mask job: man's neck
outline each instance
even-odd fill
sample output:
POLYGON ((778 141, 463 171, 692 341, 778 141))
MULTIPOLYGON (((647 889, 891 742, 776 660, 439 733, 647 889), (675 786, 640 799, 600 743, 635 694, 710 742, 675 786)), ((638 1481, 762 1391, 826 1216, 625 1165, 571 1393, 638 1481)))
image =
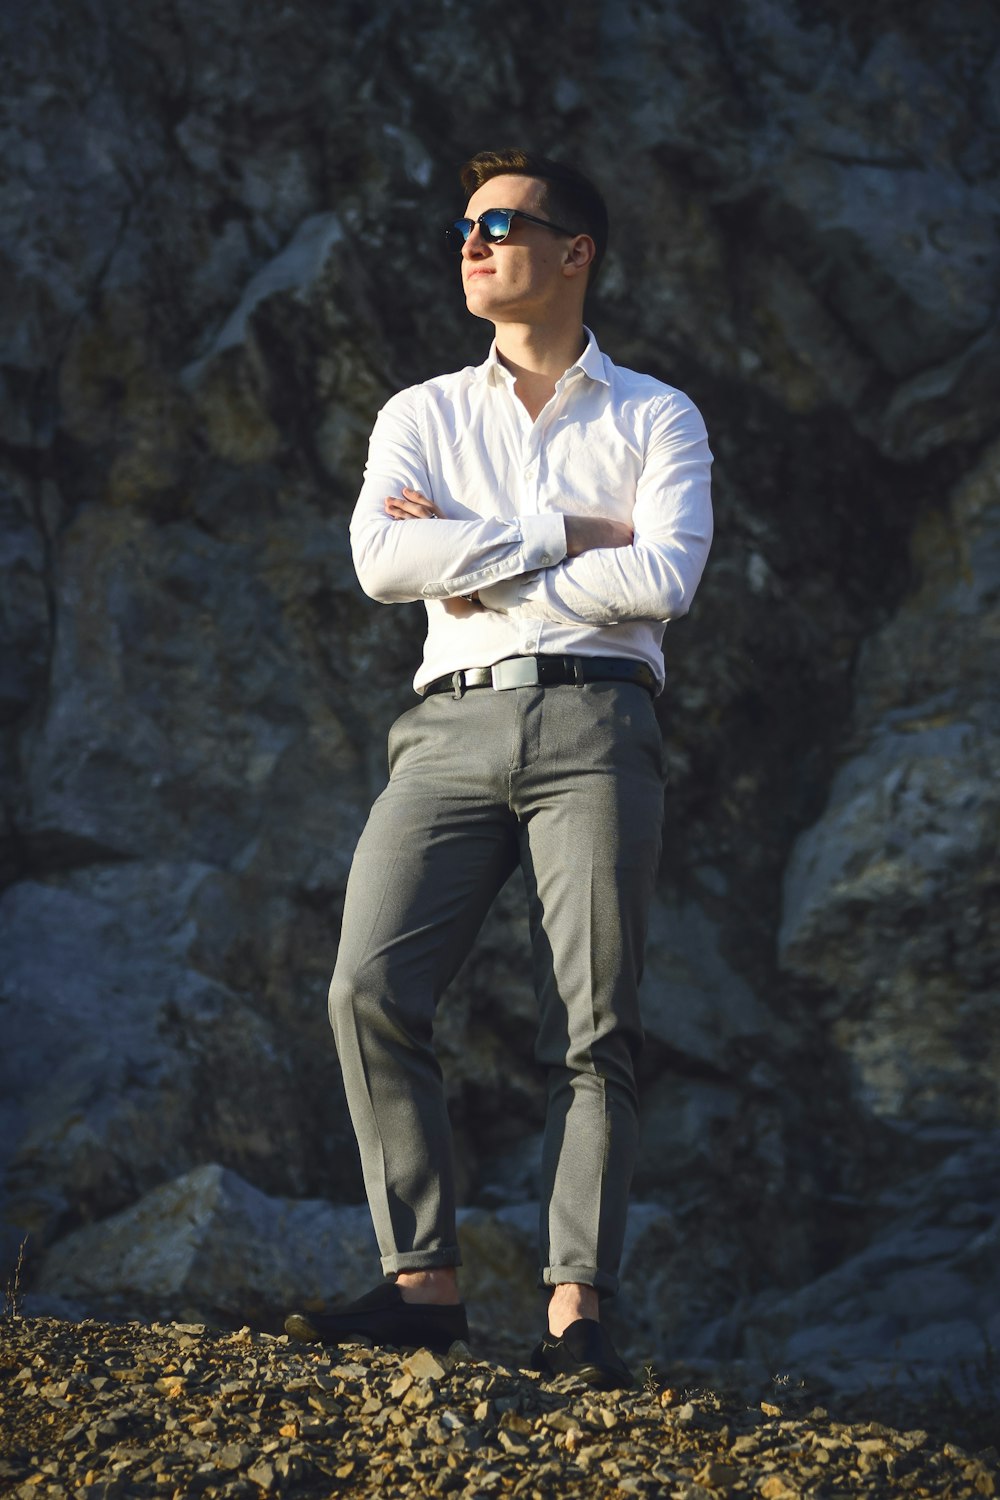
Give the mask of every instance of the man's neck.
POLYGON ((553 385, 580 356, 586 346, 587 339, 581 322, 575 319, 564 325, 504 323, 496 325, 496 343, 498 358, 518 378, 542 377, 550 380, 553 385))
POLYGON ((515 392, 534 420, 553 394, 558 380, 580 356, 586 346, 587 338, 581 323, 575 322, 567 327, 556 329, 524 324, 503 324, 496 327, 496 348, 498 360, 515 376, 515 392))

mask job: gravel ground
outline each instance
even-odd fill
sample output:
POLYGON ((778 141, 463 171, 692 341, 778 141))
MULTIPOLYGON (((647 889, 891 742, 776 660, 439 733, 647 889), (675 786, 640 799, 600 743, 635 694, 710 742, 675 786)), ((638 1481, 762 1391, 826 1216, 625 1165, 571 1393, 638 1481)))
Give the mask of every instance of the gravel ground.
POLYGON ((996 1448, 978 1446, 987 1434, 981 1424, 966 1434, 966 1447, 949 1440, 933 1418, 946 1416, 939 1402, 922 1426, 875 1422, 859 1408, 836 1415, 794 1391, 753 1402, 737 1393, 659 1382, 653 1374, 633 1393, 596 1393, 565 1379, 554 1382, 455 1345, 449 1356, 348 1347, 326 1351, 246 1328, 232 1333, 197 1324, 65 1322, 49 1318, 7 1317, 0 1322, 0 1494, 26 1500, 82 1494, 88 1497, 228 1497, 450 1494, 463 1497, 671 1496, 671 1500, 713 1500, 725 1496, 754 1496, 764 1500, 850 1496, 979 1497, 1000 1494, 996 1448))

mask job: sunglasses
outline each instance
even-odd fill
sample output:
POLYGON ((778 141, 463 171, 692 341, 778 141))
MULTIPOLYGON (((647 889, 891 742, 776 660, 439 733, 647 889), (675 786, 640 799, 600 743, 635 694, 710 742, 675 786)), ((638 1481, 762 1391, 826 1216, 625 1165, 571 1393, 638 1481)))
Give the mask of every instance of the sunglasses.
POLYGON ((475 219, 461 218, 448 225, 445 231, 446 243, 450 250, 460 252, 467 241, 475 226, 479 226, 482 237, 487 243, 502 243, 508 237, 513 219, 521 218, 538 225, 549 228, 559 234, 572 236, 576 233, 555 224, 519 210, 502 208, 488 210, 475 219))

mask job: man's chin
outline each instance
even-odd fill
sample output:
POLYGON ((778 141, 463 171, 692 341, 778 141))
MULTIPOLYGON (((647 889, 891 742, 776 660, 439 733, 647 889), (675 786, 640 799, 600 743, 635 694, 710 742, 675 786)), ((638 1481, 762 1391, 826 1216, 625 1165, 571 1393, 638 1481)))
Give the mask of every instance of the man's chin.
POLYGON ((472 315, 493 321, 497 310, 490 307, 488 300, 471 292, 466 293, 466 303, 467 309, 472 315))

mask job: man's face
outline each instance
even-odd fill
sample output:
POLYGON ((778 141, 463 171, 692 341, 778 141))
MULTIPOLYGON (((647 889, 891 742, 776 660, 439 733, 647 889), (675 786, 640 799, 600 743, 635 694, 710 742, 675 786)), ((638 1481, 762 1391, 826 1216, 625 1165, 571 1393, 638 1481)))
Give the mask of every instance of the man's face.
MULTIPOLYGON (((560 305, 566 290, 565 266, 571 239, 539 225, 515 217, 505 241, 495 244, 484 239, 479 225, 475 226, 462 250, 462 279, 469 311, 494 323, 543 321, 560 305)), ((473 220, 490 208, 516 208, 546 220, 551 218, 545 202, 545 183, 519 174, 493 177, 473 194, 466 209, 466 216, 473 220)))

